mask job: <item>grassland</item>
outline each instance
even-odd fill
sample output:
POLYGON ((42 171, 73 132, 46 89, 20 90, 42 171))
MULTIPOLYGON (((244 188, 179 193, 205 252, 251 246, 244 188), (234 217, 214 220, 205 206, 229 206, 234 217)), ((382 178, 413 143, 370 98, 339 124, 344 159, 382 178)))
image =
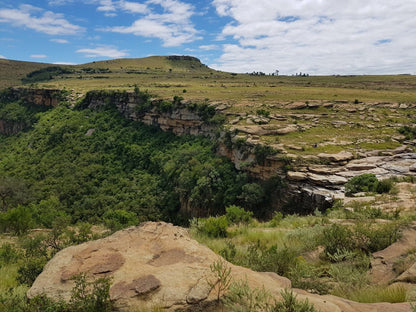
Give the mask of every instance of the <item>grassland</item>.
MULTIPOLYGON (((80 97, 88 91, 96 89, 131 90, 136 86, 143 90, 147 90, 155 97, 171 99, 175 96, 180 96, 189 101, 206 101, 219 106, 227 116, 227 126, 248 139, 272 145, 284 152, 297 155, 305 155, 346 150, 357 152, 378 149, 392 149, 402 144, 403 139, 396 130, 404 125, 412 126, 416 118, 412 108, 416 105, 416 77, 411 75, 369 76, 273 76, 267 75, 259 76, 221 72, 210 69, 194 58, 184 59, 169 59, 169 57, 155 56, 139 59, 122 59, 96 62, 72 66, 61 66, 72 73, 54 76, 51 80, 31 84, 36 87, 55 88, 72 90, 75 99, 80 97), (277 130, 292 127, 283 135, 277 130), (266 114, 268 118, 258 119, 260 113, 266 114)), ((42 64, 0 60, 1 72, 0 87, 20 84, 19 79, 28 73, 46 66, 42 64)))

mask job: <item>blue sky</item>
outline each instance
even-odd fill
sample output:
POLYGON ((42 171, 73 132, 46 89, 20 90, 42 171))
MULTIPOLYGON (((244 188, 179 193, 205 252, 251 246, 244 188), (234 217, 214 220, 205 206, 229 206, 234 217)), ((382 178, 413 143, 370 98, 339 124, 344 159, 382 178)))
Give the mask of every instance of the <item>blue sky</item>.
POLYGON ((200 58, 202 62, 215 69, 233 72, 244 72, 261 71, 270 73, 278 69, 280 73, 289 75, 299 72, 315 75, 336 74, 396 74, 405 73, 416 74, 416 0, 205 0, 148 0, 140 1, 128 0, 0 0, 0 58, 40 62, 77 64, 106 59, 143 57, 153 55, 191 55, 200 58))

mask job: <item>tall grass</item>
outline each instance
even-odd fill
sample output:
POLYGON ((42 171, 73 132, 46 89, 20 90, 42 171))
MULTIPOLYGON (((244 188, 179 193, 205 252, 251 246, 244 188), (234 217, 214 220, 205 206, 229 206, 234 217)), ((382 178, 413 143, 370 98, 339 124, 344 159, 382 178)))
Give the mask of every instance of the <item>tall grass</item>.
POLYGON ((373 303, 382 302, 397 303, 406 301, 406 295, 407 289, 402 285, 394 285, 387 287, 382 285, 380 286, 371 286, 355 290, 347 294, 348 299, 359 302, 366 303, 373 303))

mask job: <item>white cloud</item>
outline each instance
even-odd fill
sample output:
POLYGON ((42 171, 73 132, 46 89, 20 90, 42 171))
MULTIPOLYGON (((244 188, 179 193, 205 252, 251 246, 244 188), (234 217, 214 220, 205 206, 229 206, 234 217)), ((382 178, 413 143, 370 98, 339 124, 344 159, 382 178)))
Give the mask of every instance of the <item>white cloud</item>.
POLYGON ((22 5, 17 9, 0 9, 0 23, 7 23, 17 27, 22 27, 35 30, 35 31, 52 35, 69 35, 76 34, 84 30, 82 27, 72 24, 65 19, 64 19, 62 14, 54 13, 50 11, 45 12, 41 9, 30 5, 22 5))
POLYGON ((0 59, 6 59, 6 57, 2 55, 0 55, 0 59))
POLYGON ((113 0, 100 0, 99 3, 99 7, 98 5, 97 11, 109 12, 113 12, 117 10, 116 9, 115 4, 111 1, 113 0))
POLYGON ((120 0, 119 5, 122 9, 131 13, 137 13, 144 14, 149 12, 149 10, 146 4, 133 2, 125 1, 121 1, 120 0))
POLYGON ((61 65, 76 65, 76 63, 68 62, 61 62, 57 61, 59 62, 55 62, 52 64, 61 65))
POLYGON ((200 49, 205 51, 218 50, 220 49, 220 46, 213 44, 209 45, 200 45, 199 48, 200 49))
POLYGON ((121 51, 114 47, 110 46, 103 45, 95 48, 86 48, 77 50, 76 52, 85 54, 85 57, 102 57, 117 58, 121 58, 129 55, 125 51, 121 51))
POLYGON ((29 56, 32 58, 45 58, 48 56, 44 54, 33 54, 29 56))
POLYGON ((262 0, 252 1, 230 0, 214 0, 213 4, 220 16, 231 17, 234 21, 224 27, 219 38, 232 39, 236 42, 224 45, 223 54, 213 66, 225 70, 243 72, 258 71, 271 72, 278 68, 282 74, 290 74, 301 71, 313 74, 325 74, 396 73, 416 71, 416 60, 413 56, 416 46, 416 21, 414 17, 416 12, 415 2, 404 0, 393 1, 389 0, 369 0, 365 2, 354 0, 345 2, 318 0, 262 0))
POLYGON ((49 41, 58 43, 62 44, 66 44, 70 42, 69 41, 64 39, 60 39, 54 38, 56 39, 52 39, 49 41))
POLYGON ((125 34, 132 34, 139 36, 161 39, 166 47, 176 46, 199 39, 197 31, 191 22, 191 18, 195 13, 192 5, 176 0, 148 0, 145 5, 140 5, 132 2, 120 1, 119 5, 122 9, 131 13, 136 13, 147 14, 141 18, 138 19, 129 26, 122 26, 110 27, 101 30, 125 34), (155 12, 154 6, 161 7, 164 12, 160 14, 155 12))
POLYGON ((74 1, 72 0, 50 0, 48 3, 49 5, 54 6, 67 5, 65 4, 70 3, 74 1))

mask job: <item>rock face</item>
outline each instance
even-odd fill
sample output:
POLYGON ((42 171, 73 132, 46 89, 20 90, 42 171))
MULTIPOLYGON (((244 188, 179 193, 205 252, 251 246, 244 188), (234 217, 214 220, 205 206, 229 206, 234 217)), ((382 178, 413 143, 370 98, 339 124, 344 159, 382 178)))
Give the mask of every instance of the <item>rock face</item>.
POLYGON ((126 118, 135 121, 139 121, 149 125, 156 126, 165 131, 170 131, 177 135, 198 135, 213 136, 215 132, 213 127, 204 122, 198 114, 188 109, 185 104, 181 107, 162 111, 156 107, 162 101, 158 100, 153 100, 150 105, 154 108, 148 109, 141 109, 144 103, 142 99, 133 92, 121 92, 110 94, 97 91, 89 91, 86 96, 84 106, 89 108, 98 110, 106 106, 110 103, 115 106, 120 113, 126 118))
MULTIPOLYGON (((55 298, 69 299, 73 285, 71 277, 81 272, 86 273, 90 278, 108 276, 112 277, 112 285, 110 289, 110 296, 119 311, 134 311, 145 308, 162 307, 166 311, 195 311, 198 304, 206 303, 215 300, 215 292, 209 285, 217 279, 210 269, 210 265, 219 258, 215 253, 190 238, 187 230, 165 223, 147 223, 120 231, 106 238, 67 248, 61 251, 48 263, 27 294, 29 298, 42 294, 55 298)), ((322 312, 398 311, 411 311, 409 304, 361 304, 335 297, 313 295, 301 290, 294 290, 300 299, 306 298, 322 312)), ((252 288, 265 287, 277 300, 282 289, 291 287, 290 281, 273 273, 254 272, 245 268, 227 264, 231 269, 232 279, 237 280, 246 279, 252 288)))
MULTIPOLYGON (((91 277, 111 276, 112 280, 110 295, 119 311, 133 311, 140 307, 162 306, 169 311, 195 304, 205 300, 214 300, 215 297, 208 282, 216 279, 210 269, 210 265, 219 258, 215 253, 190 238, 187 230, 165 223, 153 223, 149 222, 137 227, 129 228, 118 232, 109 237, 77 246, 70 247, 60 252, 49 262, 28 293, 29 298, 44 293, 53 298, 61 297, 67 301, 70 297, 72 288, 74 284, 71 277, 82 272, 86 273, 91 277)), ((274 285, 276 291, 286 287, 290 287, 290 281, 275 274, 267 274, 255 272, 229 264, 232 268, 232 273, 235 278, 247 278, 251 285, 258 287, 262 285, 274 285)))
POLYGON ((41 106, 56 106, 63 98, 61 90, 57 89, 52 89, 20 88, 9 88, 8 91, 7 100, 12 101, 22 100, 28 103, 41 106))

